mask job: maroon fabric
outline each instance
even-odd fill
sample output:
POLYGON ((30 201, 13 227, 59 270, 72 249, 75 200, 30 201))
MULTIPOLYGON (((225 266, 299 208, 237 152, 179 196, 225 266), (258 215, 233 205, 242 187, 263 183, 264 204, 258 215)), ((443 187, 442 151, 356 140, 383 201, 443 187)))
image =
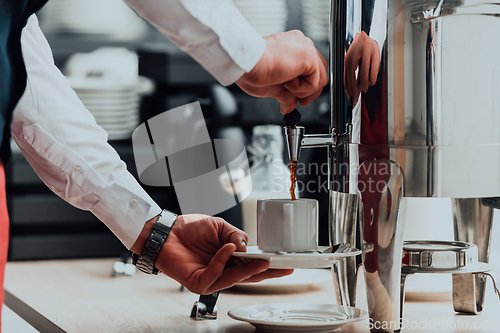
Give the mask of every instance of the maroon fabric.
POLYGON ((7 259, 8 246, 9 236, 9 218, 7 208, 5 186, 5 175, 3 166, 0 162, 0 287, 0 328, 1 326, 1 306, 3 306, 4 298, 4 278, 5 270, 7 259))
POLYGON ((372 167, 367 167, 363 162, 375 159, 388 159, 389 155, 387 146, 388 142, 387 125, 387 113, 386 86, 385 73, 382 71, 378 74, 382 76, 375 86, 369 89, 381 89, 381 94, 372 94, 368 100, 365 94, 361 94, 361 115, 362 119, 361 124, 361 144, 359 152, 360 168, 358 175, 358 180, 362 194, 363 210, 362 212, 363 216, 364 240, 375 245, 372 252, 366 253, 365 268, 368 272, 372 273, 378 271, 378 229, 379 204, 382 194, 378 190, 370 191, 369 184, 377 184, 386 181, 387 175, 372 167))

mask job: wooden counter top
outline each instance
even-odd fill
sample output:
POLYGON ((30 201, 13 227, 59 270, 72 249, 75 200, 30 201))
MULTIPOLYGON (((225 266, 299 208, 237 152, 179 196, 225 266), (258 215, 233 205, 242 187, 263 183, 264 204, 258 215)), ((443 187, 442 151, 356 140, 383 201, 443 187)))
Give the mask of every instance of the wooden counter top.
MULTIPOLYGON (((333 284, 329 282, 317 285, 306 292, 290 294, 257 294, 233 289, 222 292, 217 303, 219 313, 217 321, 196 321, 189 318, 191 308, 198 296, 187 291, 180 291, 180 284, 163 275, 151 276, 138 272, 134 277, 111 277, 113 259, 98 259, 96 260, 69 260, 26 262, 9 262, 6 269, 5 288, 14 300, 19 299, 41 315, 36 316, 28 309, 23 308, 18 314, 27 320, 43 321, 39 326, 33 325, 42 332, 117 332, 236 333, 256 332, 254 327, 247 323, 235 321, 227 316, 227 311, 237 307, 265 303, 297 302, 308 303, 335 303, 333 284)), ((416 323, 422 328, 408 329, 402 332, 431 332, 427 323, 433 323, 436 332, 500 332, 500 303, 489 281, 484 312, 477 316, 455 315, 451 302, 405 303, 405 320, 416 323)), ((368 332, 366 321, 344 326, 338 332, 368 332)), ((359 297, 358 307, 366 309, 365 297, 359 297)), ((360 291, 359 295, 364 295, 364 291, 360 291)))

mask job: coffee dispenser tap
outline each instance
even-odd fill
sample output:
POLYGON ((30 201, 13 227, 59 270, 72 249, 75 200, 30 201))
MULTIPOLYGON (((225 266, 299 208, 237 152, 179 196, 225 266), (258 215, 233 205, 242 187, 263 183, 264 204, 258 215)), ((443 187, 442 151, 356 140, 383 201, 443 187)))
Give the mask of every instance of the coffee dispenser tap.
POLYGON ((350 139, 350 132, 338 136, 334 128, 330 134, 305 134, 305 128, 302 126, 297 126, 291 127, 286 125, 283 129, 289 160, 295 162, 299 160, 300 156, 300 152, 302 148, 331 147, 335 147, 341 144, 348 143, 350 139))
POLYGON ((285 139, 289 160, 291 162, 296 162, 299 160, 301 148, 330 147, 336 147, 338 144, 349 143, 350 133, 338 136, 334 128, 330 134, 305 134, 305 128, 297 125, 301 118, 300 112, 296 109, 295 109, 283 117, 283 120, 286 126, 283 127, 283 132, 285 139))

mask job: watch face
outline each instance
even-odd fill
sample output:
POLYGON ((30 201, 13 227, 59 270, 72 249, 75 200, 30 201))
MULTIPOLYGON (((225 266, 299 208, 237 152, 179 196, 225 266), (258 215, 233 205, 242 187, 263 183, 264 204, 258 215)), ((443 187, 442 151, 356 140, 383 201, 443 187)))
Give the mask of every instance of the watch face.
POLYGON ((163 210, 157 222, 159 222, 169 227, 170 228, 172 227, 177 217, 177 214, 174 213, 167 210, 163 210))
POLYGON ((177 214, 175 214, 169 211, 165 210, 164 209, 160 215, 153 228, 153 230, 157 230, 161 232, 166 234, 167 237, 177 217, 177 214))

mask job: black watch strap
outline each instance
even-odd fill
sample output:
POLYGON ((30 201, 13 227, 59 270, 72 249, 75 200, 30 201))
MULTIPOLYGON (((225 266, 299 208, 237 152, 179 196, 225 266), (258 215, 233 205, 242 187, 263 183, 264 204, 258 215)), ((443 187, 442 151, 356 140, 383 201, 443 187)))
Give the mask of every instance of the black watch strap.
POLYGON ((148 274, 158 274, 159 270, 155 266, 156 259, 160 250, 167 238, 174 224, 178 214, 176 214, 167 210, 163 210, 160 214, 146 243, 140 256, 136 254, 133 254, 133 264, 140 270, 148 274))

